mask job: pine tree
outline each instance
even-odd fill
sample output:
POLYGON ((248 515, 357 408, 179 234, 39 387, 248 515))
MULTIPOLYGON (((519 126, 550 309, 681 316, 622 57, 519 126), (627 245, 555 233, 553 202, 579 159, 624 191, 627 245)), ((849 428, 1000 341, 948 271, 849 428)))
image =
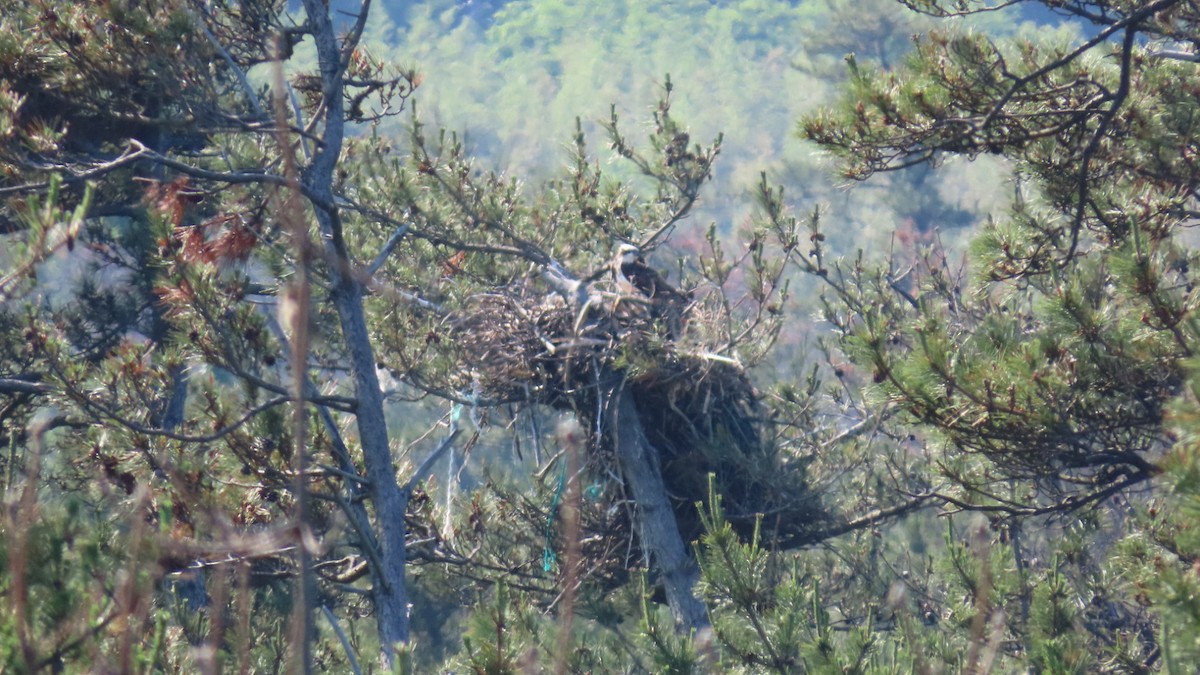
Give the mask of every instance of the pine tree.
MULTIPOLYGON (((668 82, 646 152, 625 138, 614 113, 608 124, 612 150, 645 179, 646 196, 602 174, 579 132, 567 174, 528 198, 515 181, 477 170, 454 134, 430 135, 415 116, 404 148, 371 132, 349 139, 351 125, 370 126, 401 112, 419 77, 381 62, 359 44, 367 14, 339 28, 321 2, 307 3, 300 23, 271 1, 216 8, 184 0, 152 9, 127 1, 87 7, 65 2, 30 3, 0 10, 5 27, 3 194, 14 268, 4 279, 3 419, 9 495, 24 503, 3 526, 14 593, 12 666, 30 668, 95 652, 119 671, 135 660, 187 669, 190 644, 202 645, 193 665, 214 670, 225 660, 351 665, 375 651, 393 666, 408 658, 411 549, 418 562, 459 564, 475 575, 519 568, 525 561, 479 562, 435 523, 423 483, 433 463, 458 442, 468 451, 486 430, 489 412, 519 405, 569 411, 587 425, 589 470, 620 477, 596 490, 628 510, 591 509, 608 520, 593 556, 623 545, 634 553, 604 563, 600 578, 648 565, 684 631, 708 622, 693 587, 698 568, 687 547, 700 530, 691 501, 671 503, 667 489, 696 490, 708 465, 744 500, 743 524, 760 504, 785 513, 819 514, 800 461, 787 463, 760 425, 758 402, 745 372, 778 334, 783 268, 762 253, 730 262, 712 234, 701 274, 722 288, 738 268, 754 278, 747 301, 732 303, 721 291, 698 300, 687 346, 677 342, 652 299, 620 295, 608 271, 617 243, 635 241, 651 255, 695 205, 720 146, 696 144, 670 111, 668 82), (47 619, 22 600, 53 581, 27 571, 44 557, 31 539, 40 531, 71 540, 58 503, 84 499, 115 529, 106 548, 86 543, 102 560, 95 585, 78 576, 78 593, 123 594, 113 607, 62 594, 47 619), (384 395, 437 399, 430 430, 437 439, 398 459, 397 409, 385 406, 384 395), (372 614, 376 639, 341 623, 363 611, 372 614), (126 627, 123 640, 106 640, 93 621, 126 627), (679 483, 659 468, 667 461, 692 468, 679 483), (769 491, 746 481, 749 469, 775 480, 769 491), (38 448, 52 448, 61 462, 44 463, 38 448), (119 580, 123 567, 137 568, 136 582, 119 580)), ((547 560, 557 553, 551 526, 523 531, 544 537, 547 560)), ((533 581, 557 580, 551 563, 533 581)), ((430 407, 410 406, 402 414, 429 416, 430 407)))
MULTIPOLYGON (((1200 19, 1193 4, 1168 1, 1152 2, 1038 2, 1084 26, 1078 40, 995 39, 948 25, 920 36, 906 62, 890 70, 847 56, 850 76, 845 97, 837 107, 803 119, 801 133, 838 157, 843 176, 858 179, 920 165, 940 166, 946 158, 997 155, 1010 162, 1014 197, 1008 214, 992 218, 975 238, 963 263, 939 245, 882 263, 834 263, 818 232, 804 268, 826 282, 827 311, 846 354, 871 377, 876 397, 904 415, 896 419, 927 441, 927 463, 913 465, 897 486, 956 510, 982 512, 1012 548, 1017 573, 1047 575, 1013 607, 1026 625, 1017 636, 1035 668, 1080 673, 1101 667, 1093 659, 1098 640, 1119 664, 1140 671, 1154 667, 1179 640, 1172 624, 1184 611, 1177 595, 1157 607, 1164 641, 1157 641, 1138 601, 1155 582, 1132 580, 1120 561, 1152 560, 1177 591, 1191 576, 1187 555, 1154 553, 1155 546, 1175 547, 1155 516, 1163 490, 1175 483, 1186 500, 1189 445, 1181 444, 1168 410, 1184 390, 1197 340, 1193 249, 1187 231, 1197 215, 1197 35, 1200 19), (1029 536, 1040 528, 1076 534, 1053 546, 1029 536), (1105 561, 1115 534, 1125 552, 1105 561)), ((993 9, 986 3, 930 2, 904 3, 934 17, 950 18, 993 9)), ((1175 526, 1190 532, 1186 515, 1175 526)))

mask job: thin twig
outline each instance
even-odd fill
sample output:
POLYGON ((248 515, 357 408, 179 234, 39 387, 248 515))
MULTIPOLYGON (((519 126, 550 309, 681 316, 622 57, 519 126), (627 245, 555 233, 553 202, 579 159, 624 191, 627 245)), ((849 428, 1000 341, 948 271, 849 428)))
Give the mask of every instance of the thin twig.
POLYGON ((321 610, 337 636, 343 647, 350 662, 351 671, 356 675, 362 675, 362 671, 354 650, 336 617, 329 608, 329 607, 323 604, 321 610))
POLYGON ((247 101, 254 112, 256 117, 262 119, 266 119, 266 114, 259 103, 258 98, 249 80, 244 71, 209 29, 203 18, 192 14, 194 22, 200 29, 213 47, 228 65, 244 91, 247 101))

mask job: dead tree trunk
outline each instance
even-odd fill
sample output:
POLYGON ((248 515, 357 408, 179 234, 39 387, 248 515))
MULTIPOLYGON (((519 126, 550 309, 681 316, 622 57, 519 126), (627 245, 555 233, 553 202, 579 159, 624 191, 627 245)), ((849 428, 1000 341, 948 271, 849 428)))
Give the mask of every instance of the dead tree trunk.
MULTIPOLYGON (((365 316, 362 284, 352 273, 332 190, 334 169, 340 157, 344 136, 344 80, 346 57, 354 46, 351 42, 340 46, 328 9, 320 0, 304 0, 308 24, 314 38, 322 80, 324 99, 322 143, 302 175, 304 184, 313 199, 316 215, 328 258, 331 287, 330 296, 339 318, 353 382, 356 402, 355 416, 369 485, 368 491, 375 509, 380 564, 372 566, 372 598, 381 647, 387 668, 394 666, 395 645, 407 643, 409 638, 408 598, 405 575, 406 557, 406 495, 400 486, 393 465, 383 407, 383 399, 375 369, 375 360, 365 316)), ((369 2, 364 2, 361 11, 368 12, 369 2)), ((361 34, 361 19, 354 40, 361 34)))
POLYGON ((649 556, 652 569, 658 572, 663 583, 668 604, 680 630, 685 631, 699 630, 710 625, 705 606, 695 595, 694 589, 700 575, 697 563, 688 553, 668 497, 655 448, 648 441, 632 392, 620 377, 609 390, 608 410, 615 411, 610 429, 621 474, 629 488, 635 503, 635 523, 642 548, 649 556))

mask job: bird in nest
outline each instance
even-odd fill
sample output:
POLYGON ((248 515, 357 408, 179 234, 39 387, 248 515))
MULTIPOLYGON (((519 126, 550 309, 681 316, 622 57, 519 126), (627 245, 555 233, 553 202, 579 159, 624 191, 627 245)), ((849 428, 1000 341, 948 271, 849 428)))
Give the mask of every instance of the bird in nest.
POLYGON ((616 256, 611 264, 612 275, 620 293, 625 297, 643 299, 650 309, 652 318, 664 320, 670 339, 677 339, 683 332, 686 311, 692 300, 691 292, 678 290, 671 285, 655 270, 647 263, 638 247, 632 244, 620 244, 616 256))

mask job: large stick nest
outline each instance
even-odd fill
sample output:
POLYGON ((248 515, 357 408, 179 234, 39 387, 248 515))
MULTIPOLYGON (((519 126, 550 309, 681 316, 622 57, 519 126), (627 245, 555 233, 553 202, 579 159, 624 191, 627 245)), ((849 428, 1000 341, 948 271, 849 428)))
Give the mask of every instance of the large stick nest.
MULTIPOLYGON (((614 376, 631 390, 646 436, 655 450, 684 541, 694 540, 703 534, 696 503, 708 501, 710 473, 728 518, 744 536, 752 534, 757 516, 762 515, 762 534, 780 546, 802 545, 823 520, 817 500, 804 483, 805 461, 779 453, 765 410, 746 373, 735 360, 712 354, 685 332, 680 340, 656 307, 642 299, 594 289, 583 308, 525 285, 474 297, 465 311, 448 320, 464 379, 457 384, 482 399, 514 401, 572 411, 590 432, 588 462, 595 475, 618 476, 612 446, 615 435, 607 426, 604 409, 614 376)), ((691 306, 683 318, 694 323, 702 320, 698 305, 691 306)), ((617 486, 612 498, 622 499, 624 486, 617 486)), ((626 531, 610 533, 618 537, 633 536, 626 531)), ((622 518, 620 530, 629 527, 629 521, 622 518)))

